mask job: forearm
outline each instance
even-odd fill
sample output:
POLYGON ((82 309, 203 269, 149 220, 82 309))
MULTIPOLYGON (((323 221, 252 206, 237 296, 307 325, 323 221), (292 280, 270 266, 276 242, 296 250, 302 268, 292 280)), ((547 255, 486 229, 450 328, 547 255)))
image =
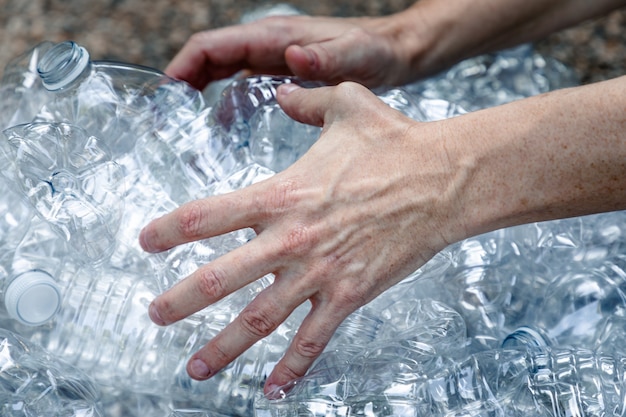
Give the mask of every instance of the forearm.
POLYGON ((582 215, 599 212, 626 209, 626 76, 616 79, 587 86, 561 90, 440 122, 449 158, 457 174, 453 186, 458 195, 456 211, 452 210, 452 216, 463 220, 461 235, 451 236, 451 240, 521 223, 582 215))
POLYGON ((393 17, 402 29, 400 41, 407 52, 416 78, 431 75, 465 58, 514 46, 519 44, 538 40, 549 34, 574 25, 586 20, 601 16, 626 4, 625 0, 551 0, 422 0, 404 12, 398 14, 393 17))

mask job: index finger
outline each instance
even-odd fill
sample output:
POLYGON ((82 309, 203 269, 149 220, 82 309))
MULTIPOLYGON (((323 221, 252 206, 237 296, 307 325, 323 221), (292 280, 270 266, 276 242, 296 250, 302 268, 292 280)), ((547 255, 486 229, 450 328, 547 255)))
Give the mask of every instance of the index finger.
POLYGON ((139 243, 144 250, 151 253, 160 252, 181 244, 227 233, 231 231, 249 227, 254 228, 263 217, 266 210, 265 206, 258 201, 255 184, 247 188, 221 195, 208 197, 204 199, 192 201, 159 218, 153 220, 142 229, 139 236, 139 243))
POLYGON ((277 23, 267 24, 252 23, 199 32, 191 36, 184 46, 168 65, 165 71, 169 76, 186 81, 196 88, 202 89, 211 81, 228 77, 243 69, 262 70, 269 73, 277 73, 288 74, 289 70, 285 63, 284 52, 290 41, 289 37, 285 35, 285 31, 274 26, 279 24, 277 19, 272 20, 277 23))

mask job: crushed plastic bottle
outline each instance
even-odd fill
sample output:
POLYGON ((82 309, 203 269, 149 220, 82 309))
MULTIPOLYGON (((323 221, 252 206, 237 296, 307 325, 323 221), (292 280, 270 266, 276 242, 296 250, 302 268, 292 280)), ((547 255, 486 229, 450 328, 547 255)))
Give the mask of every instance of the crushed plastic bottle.
POLYGON ((609 266, 604 268, 582 268, 559 274, 547 287, 535 306, 533 315, 527 326, 544 335, 547 345, 583 347, 590 349, 595 345, 597 338, 596 330, 612 316, 623 317, 626 310, 626 284, 625 277, 616 273, 609 266))
POLYGON ((71 41, 57 43, 45 53, 38 63, 37 70, 44 87, 54 93, 54 98, 43 105, 34 121, 67 122, 80 126, 90 134, 104 140, 115 157, 131 151, 137 139, 148 132, 162 136, 165 141, 171 131, 195 117, 204 107, 203 95, 184 82, 171 79, 161 72, 152 68, 117 62, 91 60, 88 51, 83 47, 71 41))
POLYGON ((419 415, 440 416, 461 415, 484 416, 514 416, 533 415, 550 417, 623 415, 623 376, 625 366, 621 357, 594 353, 590 350, 561 348, 538 348, 534 349, 497 349, 480 351, 456 362, 440 357, 430 361, 416 362, 397 349, 373 358, 355 360, 352 367, 337 380, 327 380, 328 370, 313 371, 290 385, 291 390, 277 399, 260 399, 256 417, 284 417, 305 415, 325 417, 384 416, 412 416, 419 415))
POLYGON ((124 271, 98 266, 68 264, 58 281, 62 296, 60 310, 45 326, 30 327, 21 334, 29 340, 40 345, 52 354, 92 375, 95 381, 105 387, 113 387, 134 393, 163 396, 168 395, 171 401, 184 401, 213 410, 245 416, 252 408, 252 399, 262 385, 263 376, 258 370, 265 346, 261 341, 238 358, 233 364, 206 382, 192 381, 186 372, 186 362, 191 355, 228 324, 234 317, 267 283, 257 282, 241 289, 199 314, 166 327, 158 327, 147 317, 148 304, 159 294, 151 280, 124 271))
POLYGON ((0 80, 0 117, 0 132, 5 128, 32 121, 40 109, 41 104, 50 100, 50 93, 45 89, 37 72, 37 66, 40 59, 48 50, 54 46, 54 42, 42 42, 13 59, 5 66, 2 78, 0 80))
MULTIPOLYGON (((236 190, 290 166, 315 142, 321 130, 293 122, 277 105, 275 91, 282 82, 299 82, 305 87, 320 86, 288 77, 239 75, 214 85, 202 94, 152 68, 91 60, 85 48, 70 43, 42 44, 15 61, 0 85, 6 101, 0 121, 10 128, 0 146, 7 200, 0 199, 1 277, 9 284, 13 273, 38 257, 49 261, 37 270, 50 271, 61 293, 59 311, 39 327, 2 319, 29 339, 92 374, 104 391, 102 399, 106 417, 163 416, 356 416, 453 415, 498 417, 624 415, 623 378, 626 257, 626 214, 620 212, 518 226, 471 238, 444 249, 423 267, 350 316, 344 322, 308 374, 275 392, 276 400, 262 397, 262 383, 291 341, 309 307, 301 305, 277 330, 214 378, 204 382, 192 381, 185 372, 186 358, 231 321, 244 306, 273 281, 270 275, 178 324, 161 329, 147 318, 147 304, 159 293, 204 264, 255 237, 249 229, 175 248, 158 255, 143 253, 136 240, 142 225, 190 200, 236 190), (91 178, 77 188, 66 180, 54 186, 58 200, 51 199, 50 186, 58 168, 76 174, 75 155, 91 168, 104 160, 119 166, 125 187, 112 186, 105 175, 91 178), (55 239, 68 240, 72 262, 63 261, 64 245, 48 246, 55 239), (33 220, 51 227, 57 234, 35 234, 33 220), (74 233, 91 235, 90 246, 72 237, 74 233), (83 194, 95 200, 90 206, 72 198, 83 194), (55 136, 65 131, 72 140, 66 143, 55 136), (35 146, 42 132, 47 145, 35 146), (27 202, 24 213, 14 202, 27 202)), ((566 68, 535 53, 529 45, 468 60, 433 78, 399 88, 374 92, 390 107, 418 121, 439 120, 577 83, 566 68)))
POLYGON ((38 218, 33 218, 29 224, 30 228, 15 248, 12 260, 8 267, 8 274, 0 287, 3 298, 3 305, 7 315, 6 319, 15 320, 19 323, 10 323, 3 319, 3 326, 18 330, 20 325, 33 326, 42 325, 52 319, 58 311, 61 303, 61 290, 57 281, 62 271, 68 253, 66 243, 53 231, 48 223, 38 218))
POLYGON ((287 116, 276 101, 276 88, 283 83, 297 83, 305 87, 321 86, 321 83, 306 82, 293 78, 262 75, 236 79, 222 91, 221 99, 211 110, 211 124, 222 130, 224 136, 229 137, 236 145, 249 147, 251 160, 276 172, 284 170, 304 154, 317 139, 321 131, 319 127, 310 126, 295 121, 287 116))
POLYGON ((22 191, 39 215, 55 227, 60 235, 64 236, 78 253, 86 259, 96 263, 112 254, 123 207, 122 194, 124 190, 124 174, 119 165, 114 162, 106 147, 101 141, 78 126, 65 123, 38 122, 14 126, 5 130, 4 134, 9 144, 17 172, 15 176, 22 191))
POLYGON ((87 374, 59 359, 51 355, 39 346, 28 341, 16 334, 0 328, 0 415, 7 417, 53 416, 76 417, 106 417, 100 410, 100 395, 98 387, 87 374))
POLYGON ((529 43, 496 53, 482 55, 465 60, 436 76, 404 86, 411 95, 428 99, 441 100, 451 103, 467 111, 474 111, 503 104, 560 88, 570 87, 580 84, 574 71, 556 60, 539 55, 529 43))

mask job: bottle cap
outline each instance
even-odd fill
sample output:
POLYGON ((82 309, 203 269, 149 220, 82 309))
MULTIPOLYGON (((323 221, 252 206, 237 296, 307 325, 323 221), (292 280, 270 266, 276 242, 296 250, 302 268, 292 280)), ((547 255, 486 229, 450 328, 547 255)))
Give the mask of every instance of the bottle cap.
POLYGON ((36 270, 32 270, 24 273, 16 277, 8 286, 4 300, 8 315, 24 324, 34 326, 40 325, 51 319, 58 312, 61 302, 61 292, 55 280, 48 274, 42 271, 36 270))

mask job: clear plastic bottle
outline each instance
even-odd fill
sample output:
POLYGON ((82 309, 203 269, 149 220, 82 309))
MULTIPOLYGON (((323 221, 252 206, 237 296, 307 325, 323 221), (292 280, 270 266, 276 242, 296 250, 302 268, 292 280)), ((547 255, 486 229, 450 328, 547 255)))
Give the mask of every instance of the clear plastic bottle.
POLYGON ((100 397, 99 389, 89 376, 78 369, 51 355, 39 346, 5 329, 0 329, 0 399, 0 414, 5 417, 53 416, 78 417, 94 417, 103 416, 99 405, 100 397))
POLYGON ((43 107, 37 117, 39 121, 72 123, 82 127, 90 134, 105 139, 115 158, 133 149, 138 137, 146 133, 166 135, 195 117, 205 107, 201 93, 184 82, 172 79, 156 69, 125 63, 107 61, 91 60, 88 51, 83 47, 71 41, 56 44, 48 50, 38 63, 37 70, 44 87, 54 93, 54 98, 43 107))
MULTIPOLYGON (((598 341, 598 331, 608 319, 614 316, 622 316, 626 308, 626 277, 619 274, 608 263, 603 267, 591 267, 582 265, 577 269, 573 269, 557 276, 545 289, 544 293, 538 295, 536 304, 533 309, 534 313, 526 325, 523 337, 531 344, 555 346, 569 346, 592 349, 598 341)), ((508 338, 515 339, 515 333, 508 338)))
MULTIPOLYGON (((462 351, 465 345, 464 324, 459 314, 442 304, 433 300, 413 300, 413 308, 406 312, 402 308, 379 312, 375 309, 379 304, 367 305, 346 318, 336 331, 327 348, 314 364, 305 377, 293 381, 269 394, 267 398, 258 398, 256 404, 257 416, 326 415, 348 415, 353 409, 352 398, 359 396, 393 396, 385 408, 389 415, 401 415, 409 410, 415 414, 414 402, 409 398, 410 380, 422 375, 433 366, 440 367, 452 358, 451 353, 462 351), (285 401, 271 401, 280 398, 285 401), (398 317, 388 318, 397 313, 398 317)), ((270 339, 270 348, 277 345, 270 339)), ((298 328, 293 327, 290 335, 298 328)), ((302 311, 300 317, 307 312, 302 311)))
POLYGON ((280 84, 296 82, 305 87, 319 86, 320 84, 284 77, 261 75, 236 79, 222 91, 221 98, 212 109, 210 116, 210 124, 221 131, 221 135, 229 138, 235 145, 248 147, 250 151, 250 158, 255 162, 276 172, 282 171, 306 152, 319 136, 320 128, 299 123, 288 117, 276 102, 276 89, 280 84))
POLYGON ((354 361, 353 366, 332 385, 322 373, 312 372, 300 380, 280 399, 258 399, 256 417, 319 416, 368 417, 425 415, 432 416, 458 416, 462 415, 499 417, 528 415, 552 417, 624 415, 624 373, 626 366, 621 357, 595 353, 584 349, 565 349, 536 348, 515 350, 496 349, 477 352, 460 361, 452 361, 444 357, 433 358, 432 362, 416 362, 396 348, 393 354, 381 355, 364 360, 354 361))
POLYGON ((471 350, 476 351, 499 347, 503 338, 509 331, 506 320, 511 304, 513 288, 518 281, 520 259, 515 247, 500 230, 464 240, 445 248, 443 257, 448 261, 443 265, 445 269, 421 278, 422 287, 428 287, 437 291, 433 298, 442 302, 458 312, 463 318, 466 324, 468 337, 472 345, 471 350))
POLYGON ((37 72, 37 66, 40 59, 55 43, 49 42, 42 42, 11 60, 4 68, 3 75, 0 81, 0 118, 0 132, 8 127, 32 121, 42 104, 50 100, 50 93, 43 86, 37 72))
POLYGON ((110 256, 115 244, 115 237, 123 210, 124 171, 113 159, 102 141, 78 126, 66 123, 37 122, 14 126, 4 131, 12 152, 18 185, 40 216, 48 221, 63 236, 68 240, 74 249, 86 260, 98 263, 110 256))
POLYGON ((181 401, 209 410, 237 415, 249 415, 254 396, 262 387, 264 375, 259 371, 264 357, 265 341, 259 342, 234 361, 231 365, 207 381, 194 381, 186 374, 186 363, 191 355, 234 319, 235 314, 248 303, 263 287, 260 283, 253 283, 197 314, 170 326, 161 327, 153 324, 147 313, 149 304, 159 293, 148 278, 103 265, 98 267, 69 263, 64 266, 59 282, 62 297, 59 312, 43 326, 29 328, 22 335, 35 343, 39 344, 51 353, 93 376, 94 380, 101 385, 140 394, 167 396, 173 401, 181 401))
POLYGON ((574 86, 579 83, 573 71, 555 60, 541 57, 529 43, 509 49, 464 60, 435 76, 409 85, 407 89, 412 95, 421 96, 427 99, 441 99, 470 111, 474 111, 506 103, 520 98, 527 97, 555 89, 574 86))
POLYGON ((69 253, 65 241, 50 228, 49 224, 36 217, 31 220, 29 229, 14 250, 12 259, 7 276, 0 287, 2 291, 3 305, 9 319, 17 321, 17 323, 3 321, 3 326, 9 326, 13 330, 20 332, 24 331, 23 326, 40 326, 53 319, 60 307, 61 299, 61 291, 58 281, 69 253))
MULTIPOLYGON (((16 320, 28 325, 36 325, 47 321, 55 312, 58 305, 58 294, 56 290, 54 279, 41 271, 34 273, 29 273, 30 269, 25 263, 27 257, 24 253, 29 251, 29 247, 40 253, 50 247, 47 239, 33 238, 40 222, 29 205, 25 202, 20 194, 10 186, 4 178, 0 176, 0 314, 0 327, 9 327, 17 324, 16 320), (17 265, 16 258, 21 260, 17 265)), ((54 263, 43 261, 47 268, 52 267, 54 263)), ((64 242, 60 242, 59 250, 64 242)))

